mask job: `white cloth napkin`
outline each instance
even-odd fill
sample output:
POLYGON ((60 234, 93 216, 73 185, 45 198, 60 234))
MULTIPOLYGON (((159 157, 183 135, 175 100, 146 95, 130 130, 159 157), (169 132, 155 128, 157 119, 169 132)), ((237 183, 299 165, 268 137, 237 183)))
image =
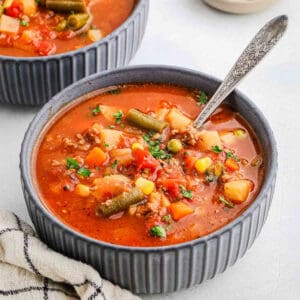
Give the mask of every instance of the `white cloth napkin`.
POLYGON ((24 300, 28 299, 32 300, 39 299, 59 300, 66 299, 135 300, 140 300, 140 298, 123 289, 103 279, 92 267, 64 256, 52 250, 40 241, 33 229, 27 224, 19 219, 16 215, 7 211, 0 210, 0 299, 20 299, 24 300))

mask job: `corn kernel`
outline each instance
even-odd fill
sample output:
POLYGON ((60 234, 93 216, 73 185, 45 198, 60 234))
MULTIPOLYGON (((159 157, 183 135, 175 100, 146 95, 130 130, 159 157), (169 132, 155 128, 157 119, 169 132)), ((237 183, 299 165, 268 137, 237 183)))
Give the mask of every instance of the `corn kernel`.
POLYGON ((246 136, 246 131, 244 129, 240 128, 241 129, 237 129, 233 131, 233 134, 237 137, 242 138, 246 136))
POLYGON ((137 179, 135 183, 135 186, 141 190, 145 195, 147 195, 151 194, 154 190, 155 186, 153 182, 142 177, 141 177, 137 179))
POLYGON ((142 150, 145 148, 139 143, 135 142, 136 143, 133 143, 131 147, 133 151, 134 150, 138 149, 142 150))
POLYGON ((196 161, 195 166, 196 170, 200 173, 202 174, 205 173, 205 172, 212 163, 212 160, 208 157, 203 157, 205 158, 201 158, 196 161))
POLYGON ((78 195, 82 197, 88 197, 90 195, 90 191, 89 187, 83 184, 78 184, 77 186, 76 184, 75 193, 78 195))

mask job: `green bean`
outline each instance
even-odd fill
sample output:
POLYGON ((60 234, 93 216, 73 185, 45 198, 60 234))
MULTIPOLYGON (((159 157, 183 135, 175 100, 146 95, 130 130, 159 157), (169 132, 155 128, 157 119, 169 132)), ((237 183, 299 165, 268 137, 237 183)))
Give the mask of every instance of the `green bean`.
POLYGON ((165 122, 154 118, 135 109, 130 109, 128 112, 127 117, 127 121, 133 125, 134 125, 141 128, 158 132, 162 132, 164 128, 168 126, 168 123, 165 122))
POLYGON ((46 8, 54 11, 65 12, 85 12, 86 10, 85 0, 44 0, 42 2, 41 0, 41 5, 45 6, 46 8))
POLYGON ((97 214, 101 215, 104 217, 108 217, 117 213, 125 210, 131 206, 132 205, 142 201, 145 197, 144 193, 139 189, 135 188, 134 187, 131 191, 127 192, 125 192, 113 198, 106 201, 106 202, 102 203, 96 208, 97 214))
POLYGON ((67 25, 69 29, 73 30, 77 30, 84 26, 87 22, 89 18, 89 15, 84 13, 79 13, 81 14, 74 14, 69 16, 67 20, 67 25))

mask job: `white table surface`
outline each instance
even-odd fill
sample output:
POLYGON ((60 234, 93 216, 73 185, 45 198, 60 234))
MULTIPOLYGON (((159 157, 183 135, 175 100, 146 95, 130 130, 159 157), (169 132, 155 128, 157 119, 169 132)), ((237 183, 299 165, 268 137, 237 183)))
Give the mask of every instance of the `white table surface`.
MULTIPOLYGON (((290 25, 287 34, 277 47, 239 88, 256 102, 271 123, 277 140, 279 153, 279 168, 277 186, 268 219, 260 235, 252 247, 243 258, 225 272, 199 286, 183 291, 167 295, 144 296, 144 300, 221 299, 239 300, 256 299, 280 299, 295 300, 300 298, 300 158, 299 154, 300 120, 300 0, 281 0, 269 10, 254 15, 238 16, 221 13, 211 9, 198 0, 151 0, 151 8, 147 30, 141 47, 131 64, 168 64, 188 67, 223 78, 241 51, 260 27, 274 16, 285 13, 290 16, 290 25)), ((38 109, 0 105, 0 208, 11 210, 27 221, 29 220, 22 194, 18 170, 20 145, 27 126, 38 109)))

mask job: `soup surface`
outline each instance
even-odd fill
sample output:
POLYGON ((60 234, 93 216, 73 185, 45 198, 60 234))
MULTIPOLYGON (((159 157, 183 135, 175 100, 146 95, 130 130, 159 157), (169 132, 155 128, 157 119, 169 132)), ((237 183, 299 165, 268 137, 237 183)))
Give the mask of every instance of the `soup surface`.
POLYGON ((136 0, 45 0, 38 1, 34 0, 0 0, 0 55, 17 56, 44 56, 71 51, 83 47, 104 37, 121 25, 129 16, 133 10, 136 0))
POLYGON ((219 108, 199 132, 192 128, 192 121, 208 101, 207 95, 203 92, 169 85, 145 84, 116 87, 80 103, 68 109, 50 123, 36 148, 35 160, 36 182, 43 202, 52 213, 63 222, 77 231, 94 238, 115 244, 134 246, 159 246, 173 244, 191 240, 208 234, 223 226, 240 215, 254 200, 261 186, 263 172, 261 150, 253 133, 241 116, 226 106, 219 108))

